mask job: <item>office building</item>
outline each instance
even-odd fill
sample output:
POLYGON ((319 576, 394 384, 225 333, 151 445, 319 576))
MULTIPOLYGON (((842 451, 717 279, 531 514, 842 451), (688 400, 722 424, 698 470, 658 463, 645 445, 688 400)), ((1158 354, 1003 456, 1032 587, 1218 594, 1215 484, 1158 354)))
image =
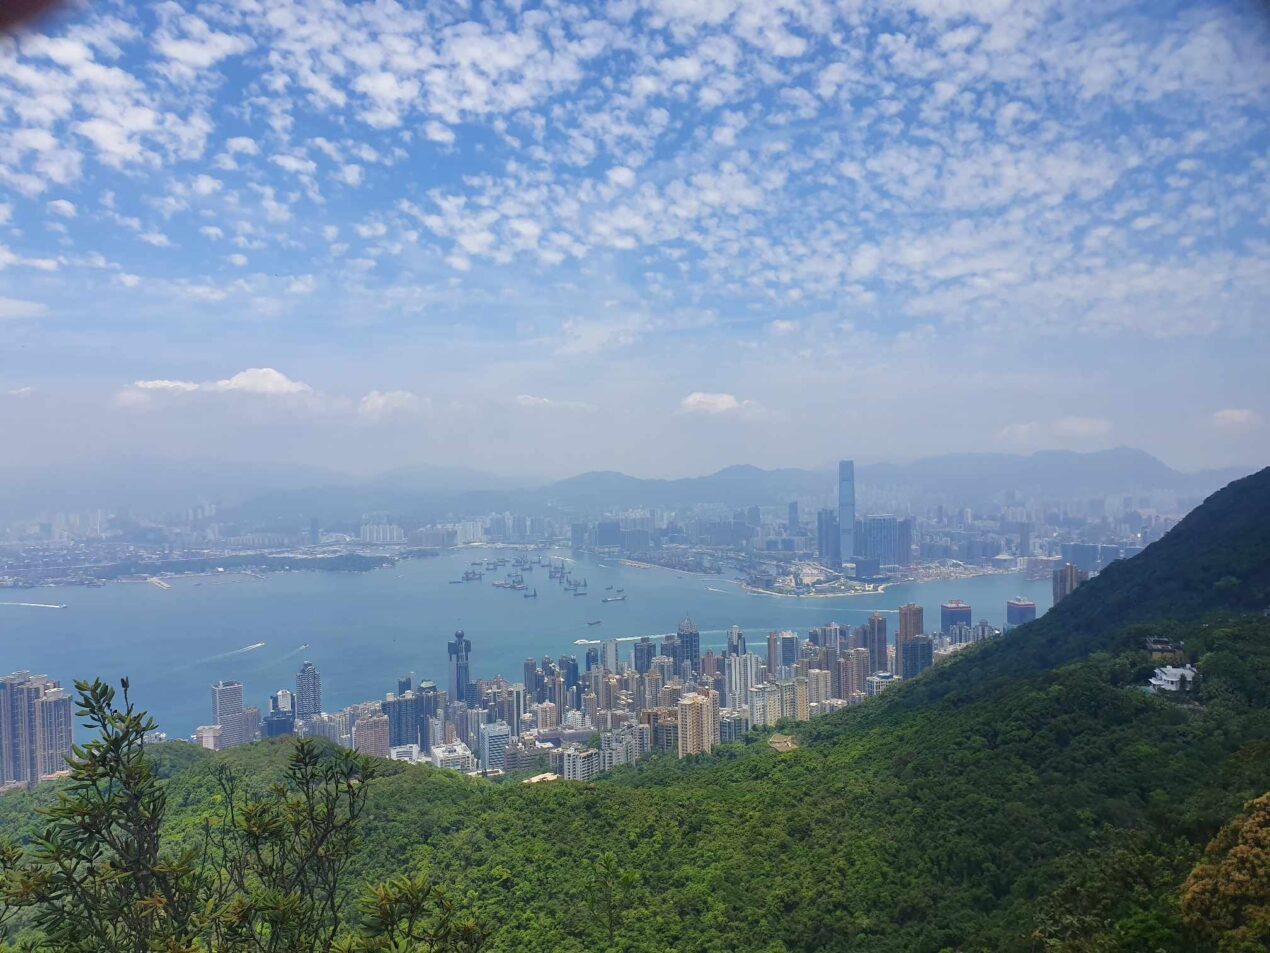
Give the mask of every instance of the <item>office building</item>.
POLYGON ((912 566, 913 551, 915 540, 915 521, 910 517, 899 521, 897 528, 897 562, 900 567, 908 568, 912 566))
POLYGON ((787 514, 787 523, 786 530, 789 535, 793 535, 800 529, 799 506, 797 501, 792 501, 788 503, 787 514))
POLYGON ((782 663, 782 650, 781 633, 772 630, 767 637, 767 657, 766 661, 768 673, 773 676, 780 671, 782 663))
POLYGON ((511 740, 510 726, 503 721, 481 724, 479 731, 480 757, 480 766, 485 771, 506 770, 506 752, 511 740))
POLYGON ((747 650, 745 637, 739 626, 732 625, 727 634, 727 655, 741 655, 746 654, 747 650))
POLYGON ((875 515, 866 517, 858 524, 856 542, 857 550, 856 555, 867 561, 876 561, 879 566, 898 565, 898 521, 894 515, 875 515))
POLYGON ((1006 630, 1022 625, 1035 620, 1037 615, 1035 602, 1021 597, 1017 597, 1008 601, 1006 607, 1006 630))
POLYGON ((835 512, 831 509, 822 509, 817 512, 817 555, 821 563, 828 568, 836 570, 841 568, 842 560, 840 547, 841 543, 838 520, 835 512))
POLYGON ((643 636, 634 645, 634 667, 636 672, 641 675, 647 674, 650 669, 652 661, 656 654, 656 646, 648 636, 643 636))
POLYGON ((856 554, 855 526, 856 522, 854 461, 843 460, 839 463, 838 486, 838 512, 837 516, 839 527, 839 557, 841 561, 851 561, 856 554))
POLYGON ((678 626, 677 638, 682 656, 677 660, 681 666, 685 662, 691 666, 693 672, 700 673, 700 634, 698 628, 687 616, 678 626))
POLYGON ((17 672, 0 679, 0 784, 20 784, 31 785, 67 770, 65 760, 73 751, 74 702, 69 692, 61 688, 59 683, 43 675, 32 676, 27 672, 17 672))
POLYGON ((968 626, 972 624, 972 609, 970 605, 960 600, 953 600, 946 603, 941 604, 941 632, 948 633, 954 626, 963 625, 968 626))
POLYGON ((870 617, 866 625, 865 643, 864 647, 868 649, 869 657, 870 674, 890 671, 890 664, 888 651, 887 628, 885 616, 875 611, 870 617))
POLYGON ((1068 596, 1089 579, 1089 573, 1069 561, 1058 569, 1054 570, 1052 579, 1053 593, 1053 604, 1056 605, 1068 596))
POLYGON ((474 687, 470 678, 470 663, 471 641, 465 638, 463 630, 458 630, 447 646, 449 669, 448 691, 451 702, 474 703, 474 687))
POLYGON ((320 675, 311 661, 304 661, 296 677, 296 689, 294 703, 295 718, 302 721, 322 712, 321 679, 320 675))

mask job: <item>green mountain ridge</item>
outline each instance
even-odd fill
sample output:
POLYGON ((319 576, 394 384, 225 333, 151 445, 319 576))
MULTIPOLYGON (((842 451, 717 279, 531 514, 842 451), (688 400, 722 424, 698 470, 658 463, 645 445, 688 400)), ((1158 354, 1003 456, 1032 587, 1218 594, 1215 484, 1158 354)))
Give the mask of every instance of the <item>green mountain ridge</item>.
MULTIPOLYGON (((355 873, 366 882, 426 867, 492 931, 489 948, 501 951, 1073 951, 1265 950, 1270 932, 1249 938, 1184 916, 1182 887, 1207 845, 1246 803, 1270 790, 1270 513, 1269 468, 1225 487, 1138 557, 1114 565, 1044 616, 1003 639, 965 652, 862 706, 792 727, 801 748, 780 755, 760 736, 695 759, 654 758, 589 783, 493 784, 423 767, 386 764, 369 800, 355 873), (1141 643, 1153 633, 1183 640, 1202 677, 1195 696, 1182 700, 1148 696, 1143 685, 1153 666, 1141 643), (595 867, 606 854, 624 877, 613 880, 595 867)), ((177 742, 158 749, 174 811, 168 834, 192 839, 215 799, 214 766, 225 762, 258 784, 280 776, 290 745, 267 742, 214 756, 177 742)), ((0 833, 31 834, 37 827, 30 808, 53 797, 51 788, 0 799, 0 833)))

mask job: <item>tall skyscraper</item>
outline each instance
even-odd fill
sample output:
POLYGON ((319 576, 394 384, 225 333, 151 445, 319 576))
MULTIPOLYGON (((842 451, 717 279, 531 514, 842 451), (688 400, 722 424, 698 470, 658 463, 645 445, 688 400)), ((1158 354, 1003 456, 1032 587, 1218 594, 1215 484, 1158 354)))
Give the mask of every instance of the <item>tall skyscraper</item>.
POLYGON ((747 653, 745 637, 739 626, 734 625, 729 630, 727 636, 727 655, 743 655, 747 653))
POLYGON ((690 618, 686 617, 678 626, 678 640, 681 646, 682 660, 690 664, 694 672, 700 672, 700 634, 697 627, 690 618))
POLYGON ((767 665, 769 677, 775 678, 781 667, 782 652, 781 635, 778 631, 770 631, 767 637, 767 665))
POLYGON ((229 748, 242 744, 249 739, 245 737, 243 694, 243 688, 240 682, 221 680, 212 685, 212 694, 213 724, 221 726, 221 748, 229 748))
POLYGON ((42 779, 66 770, 65 758, 72 752, 74 716, 74 703, 70 693, 60 687, 58 682, 42 675, 33 676, 26 672, 17 672, 0 679, 0 783, 18 783, 32 785, 42 779))
POLYGON ((471 642, 465 636, 463 630, 458 630, 447 646, 449 661, 449 678, 448 687, 451 702, 463 702, 471 704, 472 686, 470 678, 470 662, 471 642))
POLYGON ((915 539, 915 523, 912 517, 899 520, 897 527, 897 561, 899 566, 909 568, 912 564, 912 552, 915 539))
POLYGON ((840 543, 839 556, 842 561, 849 561, 856 553, 855 527, 856 521, 854 461, 850 460, 842 460, 839 464, 838 499, 838 517, 840 543))
POLYGON ((858 524, 863 535, 856 540, 857 551, 854 555, 877 561, 882 566, 898 564, 898 521, 894 515, 876 515, 867 517, 858 524))
POLYGON ((616 639, 606 639, 601 643, 603 667, 610 673, 619 673, 619 644, 616 639))
POLYGON ((648 636, 643 636, 634 645, 634 667, 637 673, 644 676, 649 670, 653 659, 656 655, 656 646, 648 636))
POLYGON ((838 520, 834 511, 830 509, 822 509, 817 512, 817 551, 818 557, 822 564, 831 569, 839 569, 842 563, 840 547, 841 543, 838 520))
POLYGON ((869 653, 870 674, 882 671, 890 671, 888 652, 886 617, 875 611, 870 617, 867 623, 866 647, 869 653))
POLYGON ((298 720, 308 719, 322 711, 321 684, 321 677, 312 662, 305 660, 296 676, 295 715, 298 720))
POLYGON ((791 535, 800 528, 799 507, 797 500, 789 502, 788 506, 787 525, 787 530, 791 535))
POLYGON ((1089 573, 1073 563, 1069 562, 1053 572, 1053 604, 1056 605, 1072 593, 1078 587, 1089 579, 1089 573))
POLYGON ((896 674, 904 678, 912 677, 910 673, 903 669, 905 657, 904 647, 910 640, 921 634, 924 626, 922 606, 914 603, 910 603, 899 607, 899 624, 896 636, 895 648, 896 674))

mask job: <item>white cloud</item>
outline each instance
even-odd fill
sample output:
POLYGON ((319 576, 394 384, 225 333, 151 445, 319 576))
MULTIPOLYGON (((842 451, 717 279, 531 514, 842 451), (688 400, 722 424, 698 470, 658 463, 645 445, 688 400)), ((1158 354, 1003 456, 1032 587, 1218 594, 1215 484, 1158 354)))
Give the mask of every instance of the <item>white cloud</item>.
POLYGON ((362 397, 358 406, 358 413, 365 418, 378 419, 397 413, 410 412, 419 409, 421 403, 417 395, 405 390, 396 390, 384 392, 374 390, 362 397))
POLYGON ((30 386, 23 386, 10 389, 5 392, 6 396, 21 399, 29 398, 35 394, 35 389, 30 386))
POLYGON ((139 235, 140 240, 153 246, 162 248, 171 247, 171 242, 168 236, 156 230, 153 230, 139 235))
POLYGON ((425 124, 424 129, 425 136, 431 141, 446 145, 452 145, 456 140, 456 136, 452 129, 442 123, 435 121, 430 121, 425 124))
POLYGON ((1219 410, 1213 413, 1212 417, 1213 425, 1222 430, 1231 431, 1241 431, 1254 428, 1261 423, 1261 416, 1249 408, 1228 408, 1219 410))
POLYGON ((248 258, 244 255, 235 253, 228 256, 227 261, 231 264, 237 267, 245 267, 248 263, 248 258))
POLYGON ((223 380, 217 381, 209 385, 203 385, 203 389, 225 392, 234 392, 274 396, 310 393, 313 389, 307 384, 293 380, 275 369, 267 368, 250 368, 223 380))
POLYGON ((680 413, 715 415, 737 413, 757 406, 753 401, 741 400, 729 393, 692 392, 680 401, 680 413))
POLYGON ((193 382, 166 379, 136 380, 132 386, 139 390, 146 391, 184 393, 196 391, 201 389, 200 385, 193 382))
POLYGON ((74 219, 77 215, 77 209, 76 205, 68 200, 62 199, 58 199, 47 202, 47 207, 50 213, 66 219, 74 219))
POLYGON ((794 334, 800 330, 801 326, 800 322, 796 320, 779 319, 771 321, 768 325, 768 329, 771 334, 778 336, 786 336, 794 334))

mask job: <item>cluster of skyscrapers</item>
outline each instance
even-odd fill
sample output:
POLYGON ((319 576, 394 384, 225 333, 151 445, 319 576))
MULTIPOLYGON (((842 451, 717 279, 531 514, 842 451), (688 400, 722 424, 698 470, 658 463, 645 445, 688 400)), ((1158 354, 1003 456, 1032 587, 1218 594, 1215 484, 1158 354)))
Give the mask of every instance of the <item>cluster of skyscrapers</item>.
MULTIPOLYGON (((297 672, 295 689, 274 692, 267 715, 244 705, 241 683, 222 681, 212 686, 213 723, 197 729, 196 742, 220 750, 260 738, 294 735, 323 737, 369 755, 408 761, 427 761, 441 768, 487 773, 539 767, 576 781, 660 751, 683 757, 710 752, 719 744, 742 740, 753 727, 814 718, 861 702, 901 680, 914 678, 940 659, 966 646, 1001 633, 986 622, 971 624, 971 606, 957 600, 942 605, 939 631, 926 632, 923 608, 915 603, 900 607, 893 645, 888 638, 888 618, 877 611, 856 628, 830 623, 810 630, 807 639, 792 631, 769 632, 760 647, 752 647, 738 626, 728 631, 723 651, 702 650, 700 629, 686 617, 672 634, 628 640, 605 640, 589 646, 581 662, 573 655, 526 659, 520 681, 472 677, 472 641, 460 630, 447 642, 448 676, 445 686, 403 674, 387 697, 328 713, 322 709, 321 676, 309 661, 297 672)), ((1019 598, 1007 608, 1016 624, 1035 617, 1035 606, 1019 598)))
POLYGON ((43 675, 33 675, 28 672, 17 672, 0 678, 0 787, 32 786, 40 781, 60 776, 67 770, 66 759, 72 753, 75 707, 73 696, 57 682, 43 675))

